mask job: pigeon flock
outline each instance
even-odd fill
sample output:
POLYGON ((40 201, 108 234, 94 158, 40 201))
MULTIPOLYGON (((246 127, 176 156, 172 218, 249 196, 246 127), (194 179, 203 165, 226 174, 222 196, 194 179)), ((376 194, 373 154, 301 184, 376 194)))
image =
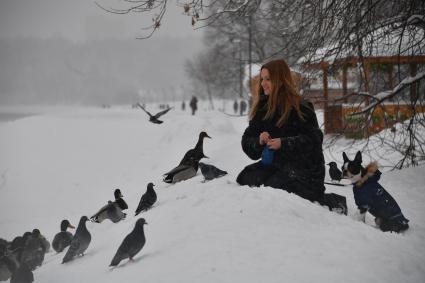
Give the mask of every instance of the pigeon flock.
MULTIPOLYGON (((30 232, 26 232, 21 236, 17 236, 10 242, 0 238, 0 281, 9 281, 15 283, 29 283, 34 281, 33 271, 43 263, 45 254, 50 251, 50 243, 37 228, 30 232)), ((109 201, 91 217, 81 216, 74 235, 67 230, 76 228, 65 218, 60 224, 60 230, 53 238, 52 247, 55 252, 59 253, 66 251, 62 261, 62 265, 84 255, 92 240, 91 234, 86 225, 87 221, 101 223, 107 219, 116 224, 127 217, 123 210, 129 209, 119 188, 114 190, 114 201, 109 201)), ((201 132, 194 148, 187 151, 178 166, 164 174, 164 182, 173 184, 194 177, 200 167, 205 182, 223 176, 228 173, 212 165, 199 162, 203 158, 208 158, 203 151, 203 144, 204 138, 212 138, 205 132, 201 132)), ((147 223, 144 218, 139 218, 136 222, 133 230, 123 240, 109 266, 115 267, 123 260, 127 259, 132 260, 142 249, 146 242, 144 227, 147 223)), ((146 192, 142 196, 135 212, 135 216, 152 208, 158 199, 152 183, 148 183, 146 192)), ((142 105, 138 104, 150 117, 150 121, 157 124, 163 123, 157 118, 168 112, 170 108, 153 115, 146 111, 142 105)))

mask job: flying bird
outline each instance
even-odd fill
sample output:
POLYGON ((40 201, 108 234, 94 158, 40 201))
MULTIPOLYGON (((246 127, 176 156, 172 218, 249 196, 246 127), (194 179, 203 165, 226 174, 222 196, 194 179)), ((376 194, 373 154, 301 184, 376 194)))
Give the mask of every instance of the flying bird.
POLYGON ((88 220, 87 216, 82 216, 80 219, 76 232, 72 240, 69 248, 63 259, 62 263, 64 263, 68 262, 72 260, 77 256, 79 255, 83 255, 86 250, 88 247, 91 241, 91 235, 89 231, 87 230, 86 223, 88 220))
POLYGON ((159 118, 163 115, 167 113, 168 111, 172 109, 172 107, 166 109, 159 112, 154 115, 153 115, 149 112, 139 103, 136 104, 145 112, 149 115, 149 121, 156 124, 160 124, 164 122, 158 119, 159 118))
POLYGON ((121 244, 118 249, 109 266, 116 266, 123 260, 129 258, 131 261, 135 255, 140 252, 144 245, 146 241, 143 225, 147 223, 144 218, 139 218, 136 222, 135 226, 131 233, 126 236, 121 244))
POLYGON ((221 177, 227 174, 227 172, 220 169, 212 165, 199 162, 199 166, 201 170, 202 175, 204 176, 205 180, 210 180, 221 177))
POLYGON ((71 225, 69 221, 65 219, 61 223, 60 227, 61 231, 55 235, 52 244, 53 249, 58 253, 62 252, 66 247, 70 245, 73 237, 72 233, 68 232, 67 229, 69 228, 73 229, 76 228, 72 225, 71 225))
POLYGON ((329 165, 329 174, 332 181, 340 181, 342 177, 342 173, 338 168, 336 162, 331 162, 326 165, 329 165))
POLYGON ((135 212, 135 216, 137 216, 140 212, 145 211, 152 207, 152 206, 157 200, 157 195, 154 189, 153 190, 154 185, 153 183, 149 183, 147 186, 147 190, 146 191, 142 196, 139 203, 137 208, 135 212))

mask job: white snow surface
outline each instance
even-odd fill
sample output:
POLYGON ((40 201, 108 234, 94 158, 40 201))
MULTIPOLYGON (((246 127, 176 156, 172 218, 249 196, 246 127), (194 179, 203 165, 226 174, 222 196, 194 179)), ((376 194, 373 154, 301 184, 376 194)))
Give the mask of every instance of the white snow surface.
MULTIPOLYGON (((383 173, 381 183, 395 198, 410 221, 410 229, 402 234, 384 233, 375 227, 373 219, 369 214, 364 224, 358 220, 351 187, 327 186, 327 191, 347 196, 348 216, 341 215, 289 193, 268 187, 252 188, 236 185, 235 178, 245 165, 252 163, 242 151, 240 144, 241 136, 247 125, 247 117, 230 117, 217 111, 205 111, 202 107, 195 116, 176 108, 163 116, 164 123, 160 125, 150 123, 142 111, 125 107, 114 107, 109 109, 81 108, 65 108, 46 110, 40 114, 0 124, 0 237, 10 241, 16 236, 37 227, 51 241, 59 229, 61 220, 68 219, 76 226, 82 215, 91 216, 113 196, 114 188, 120 188, 129 206, 125 220, 115 224, 107 220, 100 224, 86 223, 93 240, 84 255, 67 264, 60 264, 65 253, 58 254, 53 251, 47 253, 43 265, 34 271, 35 282, 115 282, 327 282, 425 282, 425 187, 424 166, 383 173), (204 130, 213 138, 204 141, 205 162, 227 171, 229 175, 204 183, 200 171, 194 178, 172 185, 162 182, 162 174, 176 166, 186 151, 195 145, 199 132, 204 130), (122 240, 133 228, 136 221, 141 216, 149 223, 145 227, 146 245, 131 263, 125 259, 117 268, 108 268, 109 264, 122 240), (148 182, 154 182, 158 201, 152 209, 134 218, 134 212, 148 182)), ((326 162, 334 161, 325 150, 326 162)), ((148 105, 148 110, 157 113, 153 105, 148 105)))

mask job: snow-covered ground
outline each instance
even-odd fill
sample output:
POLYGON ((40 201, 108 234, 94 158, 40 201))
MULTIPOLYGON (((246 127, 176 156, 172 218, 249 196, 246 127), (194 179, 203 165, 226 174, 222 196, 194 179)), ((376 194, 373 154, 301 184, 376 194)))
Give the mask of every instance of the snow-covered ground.
MULTIPOLYGON (((374 226, 372 217, 367 217, 367 224, 357 221, 351 187, 328 186, 326 190, 347 196, 348 217, 330 212, 325 208, 283 191, 265 187, 257 188, 241 187, 234 182, 238 172, 252 161, 245 156, 240 147, 240 138, 247 124, 247 117, 230 117, 218 111, 200 111, 194 116, 176 109, 163 116, 164 123, 160 125, 149 123, 146 114, 139 110, 126 107, 114 107, 109 109, 77 108, 45 109, 43 113, 0 124, 0 237, 9 240, 37 227, 51 241, 57 232, 61 219, 69 219, 75 226, 82 215, 91 216, 113 196, 114 188, 120 188, 129 206, 128 215, 124 221, 114 224, 108 221, 98 224, 88 222, 87 226, 92 235, 92 241, 85 255, 67 264, 60 264, 64 254, 48 253, 42 266, 34 271, 35 282, 221 282, 425 282, 425 189, 425 166, 384 173, 380 182, 395 197, 410 222, 410 229, 403 234, 383 233, 374 226), (195 145, 199 132, 205 130, 212 138, 204 141, 204 151, 210 158, 204 161, 229 172, 225 177, 204 183, 201 173, 192 179, 173 185, 162 182, 162 174, 173 168, 180 160, 186 151, 195 145), (143 216, 149 224, 145 227, 146 245, 133 262, 124 261, 116 268, 110 269, 108 265, 124 237, 134 228, 135 220, 143 216), (133 213, 148 182, 155 182, 158 199, 155 207, 137 217, 133 213)), ((334 148, 332 152, 325 151, 327 161, 341 162, 340 152, 343 148, 334 148)), ((147 110, 158 111, 151 104, 147 110)))

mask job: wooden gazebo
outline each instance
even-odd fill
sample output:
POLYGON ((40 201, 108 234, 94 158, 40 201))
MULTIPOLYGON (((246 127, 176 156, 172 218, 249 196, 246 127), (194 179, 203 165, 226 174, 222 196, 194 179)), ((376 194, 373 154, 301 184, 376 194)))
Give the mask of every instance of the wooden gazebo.
MULTIPOLYGON (((372 64, 387 64, 389 67, 387 71, 388 73, 388 89, 393 89, 394 85, 393 74, 395 65, 409 65, 410 76, 414 77, 417 73, 417 69, 418 64, 425 64, 425 55, 417 55, 413 56, 387 56, 365 57, 361 58, 355 57, 348 57, 335 60, 332 65, 326 61, 310 64, 304 64, 303 67, 308 70, 321 70, 323 77, 323 91, 324 111, 325 133, 339 133, 343 128, 342 114, 341 107, 335 107, 329 105, 328 94, 328 75, 330 67, 342 69, 342 96, 345 102, 348 95, 347 86, 347 71, 349 67, 354 66, 361 62, 363 64, 364 72, 364 91, 368 93, 370 89, 371 67, 372 64)), ((413 83, 410 87, 410 94, 411 100, 415 100, 418 96, 416 83, 413 83)), ((366 104, 370 101, 366 98, 366 104)))

